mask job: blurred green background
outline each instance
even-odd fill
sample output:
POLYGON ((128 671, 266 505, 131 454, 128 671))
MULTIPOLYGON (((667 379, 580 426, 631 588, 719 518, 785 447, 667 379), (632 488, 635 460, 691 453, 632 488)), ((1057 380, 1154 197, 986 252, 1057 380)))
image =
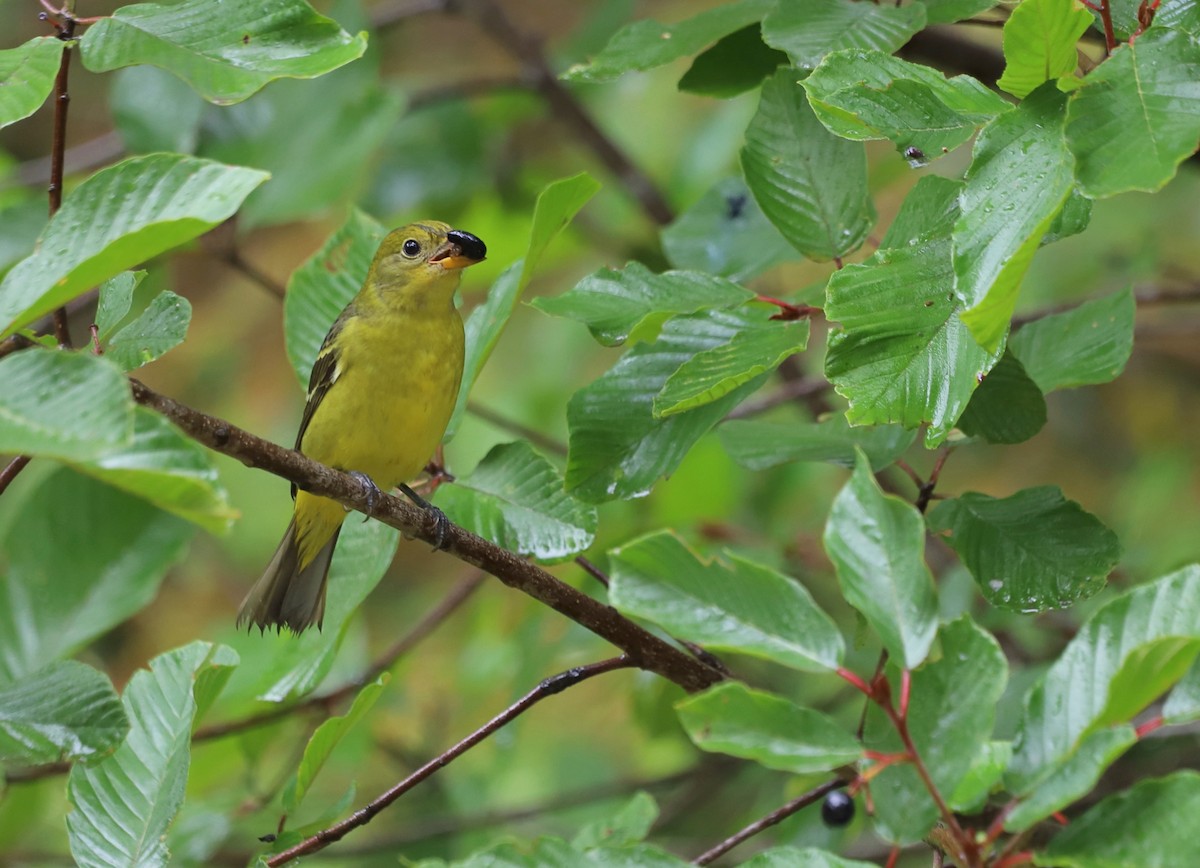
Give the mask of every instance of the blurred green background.
MULTIPOLYGON (((238 223, 185 252, 152 262, 140 299, 168 287, 192 301, 190 339, 138 375, 165 394, 287 446, 293 439, 304 395, 284 352, 280 300, 269 289, 226 261, 229 250, 278 285, 343 221, 352 203, 392 226, 429 216, 472 231, 488 243, 489 261, 465 275, 463 310, 476 305, 495 276, 525 249, 535 196, 548 181, 586 169, 605 187, 551 248, 526 297, 558 294, 595 269, 636 259, 657 270, 667 267, 657 226, 572 126, 548 107, 517 55, 469 14, 394 15, 417 4, 315 3, 352 33, 388 16, 363 59, 319 80, 278 82, 236 107, 210 106, 165 74, 144 67, 101 76, 73 68, 67 159, 74 180, 124 154, 171 148, 271 170, 274 179, 250 199, 238 223)), ((626 671, 601 677, 545 703, 439 774, 344 843, 312 858, 330 864, 395 864, 396 855, 460 857, 502 835, 567 834, 647 786, 663 807, 655 841, 690 856, 815 783, 699 754, 684 737, 670 709, 678 691, 647 675, 626 671), (518 819, 490 816, 527 808, 532 816, 518 819)), ((948 463, 938 490, 1004 496, 1030 485, 1055 484, 1117 531, 1126 551, 1112 586, 1141 582, 1200 557, 1200 505, 1197 311, 1192 306, 1140 308, 1134 354, 1124 375, 1108 386, 1053 393, 1048 425, 1027 444, 960 448, 948 463)), ((491 579, 433 634, 399 662, 377 707, 334 756, 294 825, 318 819, 354 786, 359 806, 553 673, 610 655, 604 642, 491 579)), ((705 549, 739 548, 802 579, 852 639, 850 668, 869 673, 879 649, 855 640, 855 617, 841 600, 819 539, 830 502, 847 475, 838 467, 798 464, 756 474, 736 466, 712 433, 646 499, 604 505, 593 557, 646 531, 671 526, 705 549)), ((89 650, 84 658, 109 672, 118 688, 155 654, 198 638, 231 644, 243 657, 217 713, 233 719, 251 710, 260 674, 290 640, 234 632, 236 606, 269 557, 291 511, 286 482, 216 457, 239 519, 224 538, 197 534, 153 603, 89 650)), ((1200 274, 1200 190, 1193 160, 1160 195, 1130 194, 1096 204, 1088 231, 1041 250, 1025 283, 1019 314, 1119 290, 1194 286, 1200 274)), ((737 156, 758 92, 720 101, 678 92, 681 63, 571 90, 607 137, 652 179, 678 214, 739 169, 737 156)), ((271 800, 320 714, 313 713, 195 748, 187 805, 172 834, 179 864, 243 864, 259 836, 275 830, 271 800)), ((565 402, 618 358, 592 341, 583 326, 520 306, 475 389, 476 404, 565 444, 565 402)), ((472 568, 404 541, 392 567, 352 626, 327 684, 340 684, 403 634, 472 568)), ((498 0, 508 15, 560 71, 597 50, 618 26, 637 17, 676 21, 714 3, 498 0)), ((0 132, 0 268, 26 255, 44 219, 51 112, 47 108, 0 132)), ((947 614, 967 608, 1002 640, 1015 672, 1000 720, 1011 719, 1014 700, 1096 600, 1065 613, 1021 616, 987 608, 961 569, 940 577, 947 614)), ((10 786, 0 804, 0 850, 15 864, 66 864, 63 778, 10 786)), ((905 194, 924 171, 958 175, 969 157, 966 148, 927 169, 914 170, 885 142, 869 146, 880 237, 905 194)), ((860 708, 841 684, 738 661, 758 682, 852 721, 860 708)), ((887 851, 856 822, 846 831, 823 828, 814 806, 778 827, 775 842, 846 847, 843 854, 871 858, 887 851)), ((465 474, 494 444, 517 438, 502 426, 471 414, 446 452, 449 470, 465 474)), ((750 285, 767 295, 812 299, 832 266, 797 262, 776 267, 750 285)), ((0 9, 4 48, 44 32, 35 0, 6 0, 0 9)), ((1111 774, 1130 764, 1196 762, 1195 735, 1139 745, 1111 774)), ((54 467, 35 461, 0 502, 0 530, 20 515, 22 501, 54 467)), ((794 370, 820 376, 824 325, 794 370)), ((831 392, 826 407, 782 406, 766 419, 843 408, 831 392)), ((998 29, 956 28, 985 47, 999 45, 998 29)), ((553 568, 566 581, 597 593, 578 566, 553 568)), ((83 341, 92 311, 82 307, 71 318, 76 341, 83 341)), ((101 15, 120 4, 79 0, 79 15, 101 15)), ((934 457, 917 446, 907 460, 924 474, 934 457)), ((897 472, 894 487, 911 496, 912 484, 897 472)), ((950 559, 932 542, 934 568, 950 559)))

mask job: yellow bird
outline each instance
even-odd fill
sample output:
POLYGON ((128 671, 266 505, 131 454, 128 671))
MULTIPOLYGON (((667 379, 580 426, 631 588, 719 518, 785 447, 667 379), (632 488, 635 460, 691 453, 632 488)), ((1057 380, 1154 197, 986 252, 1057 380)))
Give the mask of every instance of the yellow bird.
MULTIPOLYGON (((403 485, 421 471, 439 445, 456 402, 464 361, 464 329, 453 299, 463 268, 484 260, 487 248, 478 237, 440 222, 429 221, 409 224, 388 234, 375 255, 362 288, 333 324, 314 363, 295 448, 310 458, 357 475, 374 491, 399 486, 443 523, 445 517, 403 485)), ((293 488, 294 516, 271 561, 240 607, 238 623, 300 631, 323 620, 328 570, 346 511, 340 503, 293 488)))

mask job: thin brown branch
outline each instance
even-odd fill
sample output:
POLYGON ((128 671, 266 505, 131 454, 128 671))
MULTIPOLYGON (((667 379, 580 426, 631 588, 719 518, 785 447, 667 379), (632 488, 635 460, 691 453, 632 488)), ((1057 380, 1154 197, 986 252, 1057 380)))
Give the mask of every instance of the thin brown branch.
POLYGON ((449 0, 392 0, 375 5, 369 10, 369 18, 371 26, 375 29, 382 29, 397 24, 406 19, 426 14, 447 11, 451 4, 449 0))
POLYGON ((753 417, 781 405, 800 398, 805 398, 822 393, 830 388, 829 382, 821 378, 802 378, 785 382, 775 391, 761 398, 743 403, 726 415, 726 421, 753 417))
MULTIPOLYGON (((642 628, 608 606, 566 584, 525 559, 459 527, 450 524, 442 543, 445 552, 498 578, 503 583, 539 600, 624 651, 636 666, 660 675, 690 691, 699 691, 722 680, 722 675, 642 628)), ((312 460, 298 452, 275 445, 215 417, 209 416, 156 392, 131 377, 134 400, 162 414, 198 442, 253 467, 267 471, 298 484, 299 488, 337 501, 433 545, 438 531, 427 513, 403 499, 387 495, 375 498, 372 512, 368 502, 373 497, 357 479, 312 460)))
POLYGON ((265 864, 269 866, 280 866, 292 860, 324 849, 355 829, 365 825, 402 795, 504 726, 539 702, 593 677, 619 669, 632 667, 636 664, 625 654, 599 662, 573 668, 544 680, 514 704, 449 749, 433 759, 343 821, 316 834, 287 850, 270 857, 265 864))
POLYGON ((468 400, 466 408, 468 412, 477 417, 500 429, 521 437, 551 453, 563 456, 568 455, 568 447, 560 441, 537 430, 524 425, 500 414, 472 400, 468 400))
MULTIPOLYGON (((73 52, 72 46, 68 43, 63 49, 53 91, 54 105, 54 120, 51 153, 51 177, 48 189, 49 203, 49 214, 52 218, 61 207, 64 178, 63 169, 64 161, 67 117, 70 100, 68 86, 70 63, 73 52)), ((59 307, 53 312, 54 333, 61 348, 68 349, 72 347, 66 307, 59 307)), ((64 14, 59 36, 64 42, 73 38, 76 21, 68 14, 64 14)))
POLYGON ((847 782, 840 779, 834 779, 811 790, 784 805, 757 821, 749 825, 692 860, 695 865, 707 865, 745 841, 789 817, 805 807, 814 803, 836 789, 846 786, 847 782))
POLYGON ((616 177, 638 204, 650 220, 659 225, 667 225, 675 219, 673 210, 652 180, 603 132, 577 99, 559 80, 547 61, 538 39, 518 28, 499 3, 488 0, 455 0, 447 5, 451 11, 463 11, 476 21, 480 29, 521 63, 523 75, 545 100, 553 117, 571 127, 577 136, 616 177))
POLYGON ((0 473, 0 495, 2 495, 13 481, 29 463, 33 458, 28 455, 19 455, 10 460, 0 473))
MULTIPOLYGON (((125 152, 124 142, 119 133, 110 131, 80 144, 67 148, 64 153, 63 166, 64 176, 97 168, 110 164, 122 156, 125 152)), ((31 186, 45 184, 50 182, 52 160, 49 155, 21 163, 14 170, 11 177, 16 184, 23 186, 31 186)))
MULTIPOLYGON (((1146 307, 1195 304, 1200 303, 1200 285, 1174 289, 1166 289, 1154 287, 1143 287, 1134 291, 1134 301, 1139 308, 1146 307)), ((1048 316, 1066 312, 1074 309, 1089 299, 1060 303, 1013 317, 1011 329, 1015 330, 1048 316)))

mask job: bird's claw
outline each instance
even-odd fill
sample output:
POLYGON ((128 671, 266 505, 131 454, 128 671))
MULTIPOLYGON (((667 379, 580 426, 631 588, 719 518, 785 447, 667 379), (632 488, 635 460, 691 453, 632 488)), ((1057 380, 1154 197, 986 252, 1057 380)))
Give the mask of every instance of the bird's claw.
POLYGON ((374 512, 379 499, 382 495, 381 491, 374 481, 364 473, 356 471, 349 471, 347 474, 356 479, 362 486, 365 492, 366 504, 366 515, 364 518, 364 522, 372 516, 374 512))
POLYGON ((433 522, 433 533, 435 540, 434 551, 446 549, 447 537, 450 523, 444 512, 416 493, 411 487, 402 483, 399 488, 413 503, 422 509, 433 522))

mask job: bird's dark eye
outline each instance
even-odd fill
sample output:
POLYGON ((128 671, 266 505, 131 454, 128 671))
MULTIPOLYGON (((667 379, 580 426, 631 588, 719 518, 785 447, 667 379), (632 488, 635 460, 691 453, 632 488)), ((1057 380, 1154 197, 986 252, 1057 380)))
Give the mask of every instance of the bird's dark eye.
POLYGON ((413 239, 409 239, 404 242, 402 249, 405 255, 411 257, 415 257, 421 250, 419 242, 413 239))

